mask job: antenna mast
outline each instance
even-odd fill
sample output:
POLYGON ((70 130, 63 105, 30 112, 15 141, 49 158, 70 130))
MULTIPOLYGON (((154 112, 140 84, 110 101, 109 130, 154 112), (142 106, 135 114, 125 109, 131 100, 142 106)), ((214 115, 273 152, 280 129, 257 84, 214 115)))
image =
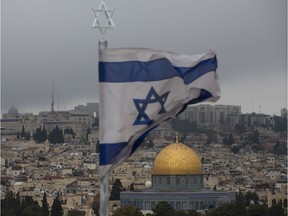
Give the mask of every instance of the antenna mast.
POLYGON ((54 79, 52 82, 52 97, 51 108, 51 112, 52 112, 56 111, 54 109, 54 79))

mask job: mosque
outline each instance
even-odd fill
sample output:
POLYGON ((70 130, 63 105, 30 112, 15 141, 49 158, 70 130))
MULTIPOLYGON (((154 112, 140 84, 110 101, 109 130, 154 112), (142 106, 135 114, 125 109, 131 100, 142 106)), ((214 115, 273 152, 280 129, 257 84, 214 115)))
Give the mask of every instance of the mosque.
POLYGON ((204 189, 204 179, 201 161, 196 153, 193 149, 182 143, 179 143, 176 137, 176 142, 168 145, 160 151, 154 161, 152 172, 152 185, 151 189, 139 192, 135 191, 123 191, 120 196, 121 206, 130 205, 132 204, 141 210, 151 210, 156 207, 157 203, 161 201, 166 201, 176 210, 201 210, 215 208, 223 204, 235 203, 236 197, 236 193, 232 191, 216 191, 209 189, 204 189))

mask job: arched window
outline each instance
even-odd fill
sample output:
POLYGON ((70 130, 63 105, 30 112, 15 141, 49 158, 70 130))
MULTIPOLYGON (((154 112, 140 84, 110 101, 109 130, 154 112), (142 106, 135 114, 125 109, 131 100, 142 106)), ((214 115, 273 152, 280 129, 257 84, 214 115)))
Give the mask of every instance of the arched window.
POLYGON ((200 209, 204 209, 205 207, 204 202, 202 200, 200 203, 200 209))
POLYGON ((194 210, 195 210, 194 202, 192 201, 190 201, 190 208, 194 210))
POLYGON ((276 200, 274 198, 272 201, 272 205, 275 205, 276 204, 276 200))
POLYGON ((199 202, 197 200, 195 203, 195 210, 199 210, 199 202))
POLYGON ((181 203, 180 202, 176 202, 176 210, 181 210, 181 203))
POLYGON ((185 210, 187 209, 187 205, 184 201, 182 208, 183 207, 182 209, 185 210))
POLYGON ((146 202, 145 207, 146 205, 146 210, 149 210, 150 208, 150 206, 148 202, 146 202))

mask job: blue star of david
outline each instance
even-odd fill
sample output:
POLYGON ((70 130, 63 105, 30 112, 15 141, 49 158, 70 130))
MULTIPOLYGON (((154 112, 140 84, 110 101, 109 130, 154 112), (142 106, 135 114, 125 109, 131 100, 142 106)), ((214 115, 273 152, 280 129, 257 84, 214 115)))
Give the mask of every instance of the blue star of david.
POLYGON ((139 113, 138 114, 134 123, 134 125, 149 125, 153 122, 145 112, 146 109, 149 104, 154 103, 159 103, 161 107, 158 113, 156 114, 161 114, 166 113, 166 111, 164 107, 164 105, 168 96, 170 92, 169 91, 165 93, 160 96, 158 94, 153 87, 151 87, 145 99, 133 99, 135 106, 139 113))

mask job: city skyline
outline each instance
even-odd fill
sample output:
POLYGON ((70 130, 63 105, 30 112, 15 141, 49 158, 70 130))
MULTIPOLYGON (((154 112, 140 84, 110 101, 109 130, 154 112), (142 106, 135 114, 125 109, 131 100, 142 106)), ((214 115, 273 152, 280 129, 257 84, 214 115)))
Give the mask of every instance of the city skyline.
MULTIPOLYGON (((125 0, 118 2, 106 1, 107 7, 116 8, 113 18, 116 25, 115 29, 107 31, 106 36, 110 47, 141 47, 165 50, 186 54, 194 54, 205 53, 210 47, 216 51, 219 63, 218 72, 220 85, 222 93, 221 98, 216 104, 240 105, 243 113, 260 112, 271 115, 280 115, 280 110, 287 107, 287 1, 283 0, 278 1, 262 0, 234 2, 222 0, 216 2, 210 1, 199 1, 176 3, 172 1, 163 1, 155 2, 151 0, 143 2, 139 1, 125 0)), ((68 110, 79 104, 98 101, 98 72, 97 65, 98 51, 97 42, 100 38, 100 33, 89 28, 93 22, 92 8, 98 8, 100 2, 90 0, 81 3, 75 0, 56 2, 49 2, 30 0, 24 2, 18 1, 2 1, 1 44, 1 112, 7 112, 11 106, 15 106, 20 112, 29 112, 50 111, 51 102, 52 82, 55 81, 55 107, 57 111, 59 95, 59 110, 68 110)))
MULTIPOLYGON (((252 114, 250 113, 263 114, 272 116, 274 116, 263 112, 262 113, 261 107, 258 107, 258 110, 254 110, 252 113, 252 108, 250 112, 243 112, 242 107, 241 105, 225 104, 214 103, 204 102, 204 103, 192 105, 188 105, 192 107, 193 107, 209 105, 214 106, 233 106, 237 107, 240 106, 241 113, 244 114, 252 114)), ((99 103, 98 101, 94 102, 89 102, 78 104, 72 105, 72 106, 68 108, 65 106, 61 107, 57 105, 57 102, 56 105, 54 100, 54 110, 52 110, 56 112, 69 111, 76 110, 80 109, 76 107, 82 106, 86 106, 89 104, 99 103)), ((9 111, 12 107, 16 108, 19 114, 31 113, 35 115, 39 114, 41 112, 51 112, 51 102, 48 107, 48 105, 47 104, 47 109, 43 110, 31 110, 29 111, 21 110, 21 107, 17 107, 13 105, 6 111, 1 110, 1 114, 4 114, 9 112, 9 111)), ((277 115, 280 116, 281 116, 281 114, 277 115)), ((187 109, 184 110, 187 111, 187 109)), ((281 111, 282 110, 278 111, 281 112, 281 111)))

